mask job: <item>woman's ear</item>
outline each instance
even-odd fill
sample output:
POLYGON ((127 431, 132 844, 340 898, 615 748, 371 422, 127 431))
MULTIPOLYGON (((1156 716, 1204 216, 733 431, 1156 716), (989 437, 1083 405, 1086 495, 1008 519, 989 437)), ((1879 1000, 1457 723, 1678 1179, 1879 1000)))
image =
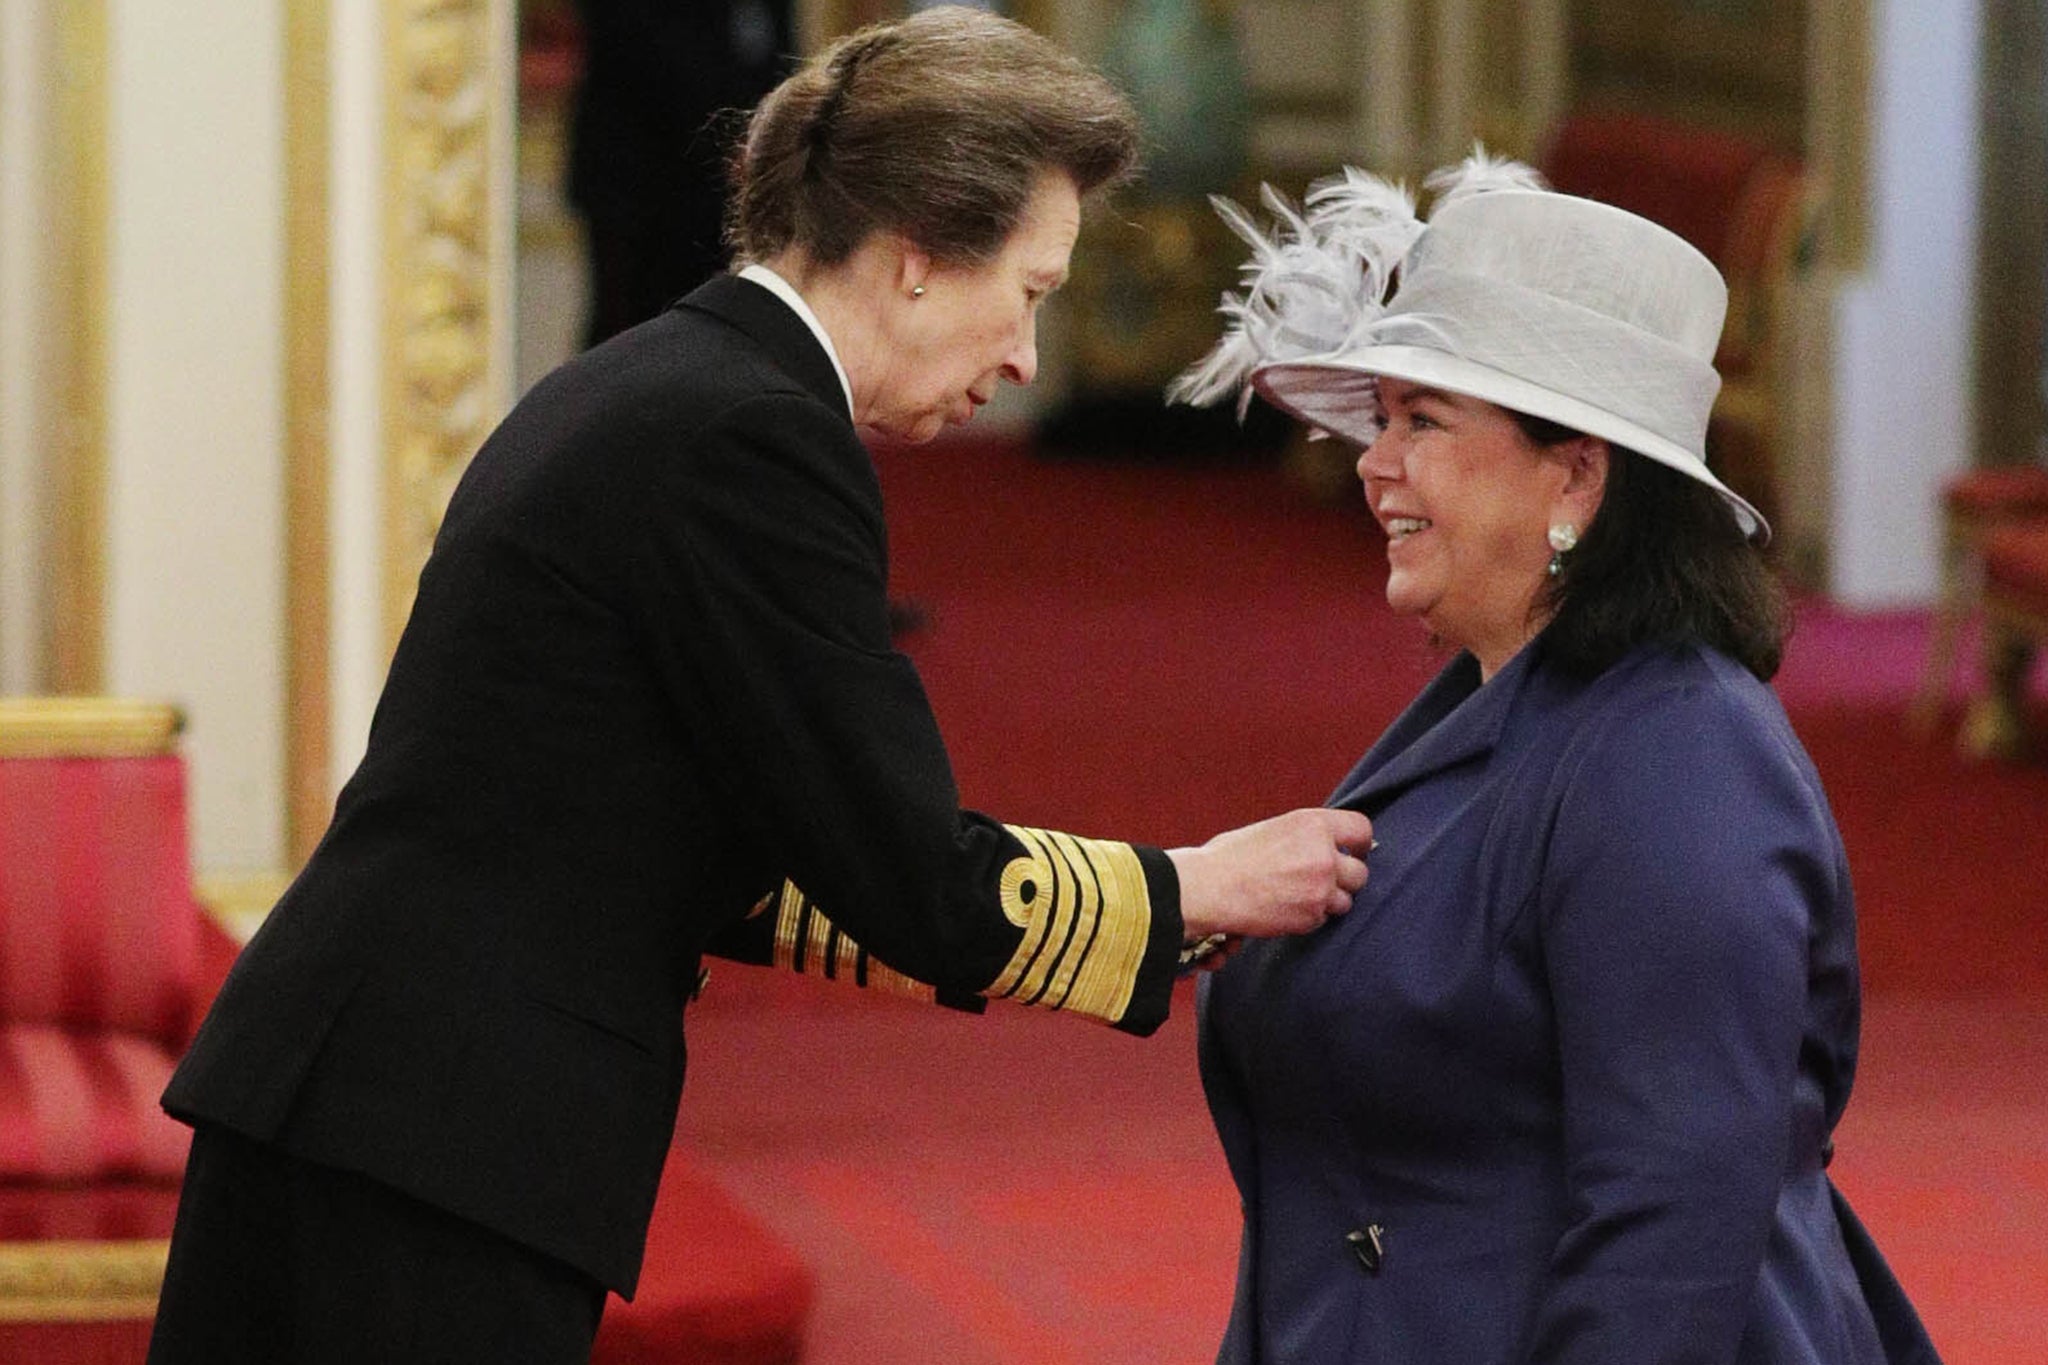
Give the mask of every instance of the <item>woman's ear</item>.
POLYGON ((1604 438, 1581 434, 1566 443, 1556 451, 1566 462, 1566 480, 1560 495, 1567 518, 1582 531, 1591 524, 1603 501, 1606 479, 1612 455, 1610 445, 1604 438))
POLYGON ((893 239, 896 250, 897 263, 895 287, 908 298, 922 297, 934 264, 929 253, 907 237, 896 235, 893 239))

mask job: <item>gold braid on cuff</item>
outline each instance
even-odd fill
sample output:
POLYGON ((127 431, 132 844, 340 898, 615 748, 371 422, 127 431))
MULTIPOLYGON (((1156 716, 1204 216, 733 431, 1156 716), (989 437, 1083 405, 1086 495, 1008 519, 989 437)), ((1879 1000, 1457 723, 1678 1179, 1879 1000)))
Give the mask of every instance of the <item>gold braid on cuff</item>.
MULTIPOLYGON (((1024 933, 1010 961, 982 994, 1041 1008, 1075 1012, 1110 1023, 1118 1022, 1130 1005, 1151 932, 1152 905, 1143 865, 1130 845, 1023 827, 1007 826, 1025 851, 1003 868, 998 889, 1003 914, 1024 933)), ((779 893, 764 899, 755 912, 776 915, 772 965, 931 1003, 936 999, 935 987, 888 968, 838 927, 793 883, 785 882, 779 893)))
POLYGON ((1136 852, 1128 844, 1088 839, 1053 831, 1006 826, 1026 851, 1005 867, 999 886, 1004 915, 1025 932, 1014 956, 985 993, 1039 1007, 1075 1011, 1113 1024, 1129 1007, 1151 931, 1152 907, 1145 873, 1136 852))

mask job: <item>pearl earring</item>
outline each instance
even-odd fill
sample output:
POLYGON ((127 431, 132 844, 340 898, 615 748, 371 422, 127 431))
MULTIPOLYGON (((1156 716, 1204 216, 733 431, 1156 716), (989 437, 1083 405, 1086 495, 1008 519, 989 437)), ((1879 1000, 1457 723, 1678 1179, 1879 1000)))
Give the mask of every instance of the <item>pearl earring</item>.
POLYGON ((923 285, 918 285, 913 287, 911 293, 914 298, 921 298, 925 296, 926 290, 923 285))
POLYGON ((1546 540, 1553 552, 1548 564, 1548 574, 1553 577, 1561 573, 1563 566, 1563 556, 1576 547, 1579 537, 1578 528, 1570 522, 1559 522, 1548 529, 1546 540))

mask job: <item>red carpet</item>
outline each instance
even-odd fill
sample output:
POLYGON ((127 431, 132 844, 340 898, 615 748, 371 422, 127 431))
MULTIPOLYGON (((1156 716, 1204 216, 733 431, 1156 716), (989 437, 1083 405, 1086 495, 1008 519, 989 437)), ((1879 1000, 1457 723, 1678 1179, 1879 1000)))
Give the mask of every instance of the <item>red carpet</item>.
MULTIPOLYGON (((808 1256, 820 1279, 810 1362, 1186 1362, 1210 1359, 1228 1308, 1237 1233, 1235 1198, 1200 1099, 1186 1009, 1149 1042, 1000 1007, 978 1020, 861 999, 829 987, 720 965, 692 1023, 692 1076, 680 1135, 695 1160, 808 1256)), ((1060 465, 997 449, 883 455, 898 587, 927 606, 933 625, 910 642, 945 729, 966 800, 1010 819, 1174 844, 1296 804, 1316 802, 1437 665, 1415 628, 1384 608, 1377 534, 1359 508, 1314 505, 1272 471, 1060 465)), ((2048 770, 1971 766, 1903 732, 1903 688, 1870 686, 1872 677, 1911 679, 1919 634, 1885 625, 1886 657, 1837 620, 1800 633, 1783 690, 1829 786, 1858 880, 1868 998, 1865 1061, 1834 1169, 1914 1293, 1951 1365, 2048 1365, 2048 1103, 2038 1078, 2048 1070, 2048 770)))
POLYGON ((1792 710, 1794 722, 1823 776, 1849 852, 1859 904, 1859 946, 1867 990, 1875 993, 2014 994, 2048 1002, 2048 764, 2018 767, 1966 760, 1948 744, 1931 744, 1913 736, 1901 720, 1902 706, 1883 707, 1808 706, 1792 710))

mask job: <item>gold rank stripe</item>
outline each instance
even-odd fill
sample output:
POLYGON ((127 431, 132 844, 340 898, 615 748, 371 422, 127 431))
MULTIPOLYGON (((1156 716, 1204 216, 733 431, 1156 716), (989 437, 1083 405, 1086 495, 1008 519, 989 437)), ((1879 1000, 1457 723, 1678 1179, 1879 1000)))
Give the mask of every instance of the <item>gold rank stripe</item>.
POLYGON ((793 883, 785 881, 782 886, 777 912, 777 924, 773 960, 775 967, 786 970, 801 971, 796 949, 800 939, 805 901, 804 895, 793 883))
POLYGON ((1011 960, 985 993, 1116 1022, 1128 1008, 1151 930, 1151 902, 1142 863, 1130 845, 1023 827, 1008 827, 1026 851, 1004 869, 999 886, 1005 915, 1026 930, 1011 960))
POLYGON ((862 986, 880 993, 905 997, 929 1004, 936 1001, 936 991, 933 986, 895 971, 863 951, 861 955, 865 965, 860 980, 862 986))
POLYGON ((830 977, 833 971, 834 961, 832 940, 835 930, 830 922, 812 903, 809 910, 807 942, 799 970, 810 971, 830 977))
POLYGON ((811 972, 882 993, 933 1003, 937 995, 933 986, 897 972, 878 961, 846 933, 838 929, 798 887, 785 880, 777 904, 777 925, 773 962, 777 968, 800 973, 811 972))
POLYGON ((1074 976, 1090 954, 1101 927, 1102 893, 1100 881, 1071 836, 1046 830, 1042 835, 1050 845, 1058 873, 1054 883, 1058 890, 1070 892, 1071 913, 1063 913, 1063 907, 1055 907, 1055 922, 1046 946, 1058 945, 1050 955, 1042 949, 1023 986, 1027 1003, 1063 1008, 1071 991, 1074 976))
POLYGON ((836 969, 833 974, 836 978, 852 980, 859 984, 863 966, 868 957, 866 951, 850 937, 835 929, 838 939, 838 945, 836 969))

